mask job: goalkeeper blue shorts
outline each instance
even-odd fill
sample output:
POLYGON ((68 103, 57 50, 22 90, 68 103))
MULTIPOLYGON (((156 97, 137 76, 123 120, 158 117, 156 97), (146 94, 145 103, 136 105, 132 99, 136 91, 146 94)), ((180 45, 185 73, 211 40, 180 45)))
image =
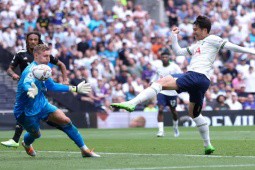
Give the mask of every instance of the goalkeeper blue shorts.
POLYGON ((18 123, 19 123, 25 128, 27 132, 31 133, 35 133, 39 131, 40 127, 40 120, 46 121, 47 120, 49 115, 54 112, 58 109, 57 107, 49 103, 47 103, 40 113, 37 114, 33 116, 26 116, 24 112, 21 116, 20 115, 17 119, 18 123))

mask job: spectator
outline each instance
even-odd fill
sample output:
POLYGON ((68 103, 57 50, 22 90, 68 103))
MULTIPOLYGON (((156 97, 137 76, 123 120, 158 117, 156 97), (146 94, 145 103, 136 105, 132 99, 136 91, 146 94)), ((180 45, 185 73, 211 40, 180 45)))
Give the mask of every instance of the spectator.
POLYGON ((46 28, 44 29, 48 30, 48 28, 50 21, 49 17, 47 15, 46 11, 41 11, 40 15, 39 16, 36 21, 37 24, 36 25, 37 29, 40 30, 43 28, 46 28))
POLYGON ((238 100, 238 98, 237 93, 233 92, 231 94, 231 99, 227 101, 226 102, 227 105, 229 106, 230 110, 242 110, 242 105, 238 100))
POLYGON ((217 102, 214 107, 214 110, 229 110, 230 109, 229 105, 225 103, 226 99, 227 98, 223 95, 219 95, 216 100, 217 102))
POLYGON ((247 101, 243 103, 243 109, 246 110, 255 110, 255 106, 254 95, 250 94, 249 94, 247 98, 247 101))
POLYGON ((255 80, 255 74, 254 67, 250 66, 248 72, 244 75, 245 91, 247 93, 252 93, 254 96, 255 92, 255 88, 254 84, 255 80))

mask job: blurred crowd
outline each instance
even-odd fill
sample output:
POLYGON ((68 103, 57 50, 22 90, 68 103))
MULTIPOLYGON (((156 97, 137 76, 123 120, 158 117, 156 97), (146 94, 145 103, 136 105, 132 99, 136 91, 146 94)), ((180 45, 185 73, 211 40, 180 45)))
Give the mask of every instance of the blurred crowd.
MULTIPOLYGON (((216 34, 229 41, 245 47, 254 48, 255 40, 255 4, 253 0, 221 0, 207 1, 189 0, 175 1, 171 0, 165 1, 165 22, 160 23, 150 17, 149 12, 144 10, 141 4, 135 4, 135 0, 115 0, 111 10, 104 10, 100 1, 93 0, 0 0, 0 45, 14 54, 25 47, 25 34, 31 31, 39 31, 44 42, 48 44, 52 51, 52 55, 65 63, 68 70, 68 75, 70 84, 76 85, 83 80, 90 82, 93 88, 93 93, 85 96, 78 96, 80 100, 93 103, 100 109, 109 110, 110 102, 120 102, 132 99, 141 91, 149 86, 151 78, 160 64, 160 49, 171 46, 171 27, 176 26, 180 27, 179 45, 185 47, 194 43, 192 23, 198 15, 207 15, 212 21, 212 27, 211 34, 216 34)), ((211 86, 206 94, 203 110, 224 110, 255 109, 254 96, 255 92, 255 56, 231 52, 223 49, 219 53, 214 64, 214 73, 211 79, 211 86)), ((176 62, 185 73, 191 56, 176 56, 171 52, 171 62, 176 62)), ((178 111, 186 110, 189 97, 187 93, 181 93, 178 98, 178 111)), ((63 82, 58 68, 53 67, 53 78, 59 82, 63 82)), ((150 102, 137 109, 156 110, 154 102, 150 102)))

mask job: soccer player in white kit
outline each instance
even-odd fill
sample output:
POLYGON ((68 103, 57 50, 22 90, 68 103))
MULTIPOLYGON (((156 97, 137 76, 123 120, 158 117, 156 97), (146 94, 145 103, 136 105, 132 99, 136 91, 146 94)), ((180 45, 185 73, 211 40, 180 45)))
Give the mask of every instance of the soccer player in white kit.
MULTIPOLYGON (((157 137, 163 137, 164 135, 164 114, 163 116, 164 109, 167 105, 169 107, 173 116, 173 124, 174 136, 177 137, 179 136, 178 123, 178 114, 176 110, 177 104, 177 92, 174 90, 162 90, 157 96, 157 104, 159 108, 157 120, 158 118, 158 129, 157 137)), ((152 75, 151 82, 155 82, 159 79, 169 75, 177 74, 181 74, 182 72, 180 68, 177 64, 170 60, 170 53, 169 49, 165 48, 162 48, 160 54, 160 58, 163 64, 159 66, 156 71, 156 74, 152 75)))
POLYGON ((149 87, 144 90, 140 93, 133 99, 129 101, 121 103, 114 103, 110 105, 113 107, 122 108, 132 112, 135 109, 136 105, 154 97, 162 90, 175 90, 178 92, 188 92, 190 96, 189 111, 189 116, 192 117, 198 128, 200 134, 204 142, 205 154, 210 154, 214 152, 215 148, 211 145, 209 133, 209 126, 206 120, 200 112, 202 107, 204 95, 209 87, 210 83, 210 77, 213 70, 213 63, 220 49, 222 48, 237 52, 255 54, 255 50, 247 48, 241 47, 232 43, 225 41, 221 38, 217 36, 209 34, 211 28, 211 24, 210 19, 204 16, 198 16, 193 24, 193 34, 197 42, 189 47, 185 48, 181 48, 178 43, 177 34, 179 34, 179 30, 177 27, 173 28, 171 36, 172 40, 172 46, 173 50, 176 55, 192 55, 188 71, 176 80, 173 76, 170 75, 162 78, 155 82, 149 87))

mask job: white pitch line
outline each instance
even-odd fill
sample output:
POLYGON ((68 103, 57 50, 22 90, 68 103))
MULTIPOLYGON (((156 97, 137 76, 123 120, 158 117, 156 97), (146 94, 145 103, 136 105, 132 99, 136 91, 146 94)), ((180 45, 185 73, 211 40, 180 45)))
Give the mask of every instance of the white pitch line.
POLYGON ((111 169, 104 169, 107 170, 152 170, 156 169, 154 170, 163 169, 190 169, 197 168, 195 169, 204 168, 225 168, 234 167, 232 168, 239 167, 255 167, 255 164, 241 164, 239 165, 206 165, 190 166, 177 166, 161 167, 151 167, 145 168, 147 167, 141 168, 127 168, 111 169))
MULTIPOLYGON (((254 159, 255 157, 255 156, 238 156, 240 155, 235 156, 231 156, 225 155, 227 156, 215 155, 201 155, 183 154, 151 154, 133 153, 119 153, 101 152, 97 152, 98 154, 109 155, 124 155, 141 156, 173 156, 190 157, 194 157, 217 158, 250 158, 254 159)), ((81 152, 75 151, 36 151, 39 153, 61 153, 74 154, 78 154, 81 152)), ((26 152, 24 151, 0 151, 0 153, 4 153, 21 152, 26 152)))

